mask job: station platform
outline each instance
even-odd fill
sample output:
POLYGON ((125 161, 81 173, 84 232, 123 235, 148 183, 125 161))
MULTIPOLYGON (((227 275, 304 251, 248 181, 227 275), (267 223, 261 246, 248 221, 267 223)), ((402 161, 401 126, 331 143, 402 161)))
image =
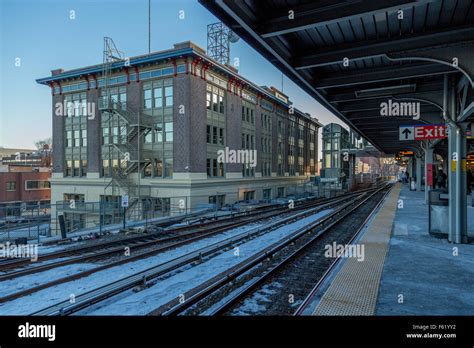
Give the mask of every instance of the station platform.
MULTIPOLYGON (((397 184, 392 190, 375 216, 369 223, 356 243, 365 246, 365 259, 359 262, 356 258, 346 258, 328 279, 314 305, 312 315, 474 315, 474 244, 451 244, 447 240, 430 236, 428 232, 428 208, 424 201, 424 192, 410 191, 408 185, 397 184), (403 208, 399 208, 397 202, 403 199, 403 208)), ((474 208, 468 205, 468 225, 470 238, 474 237, 474 208)))

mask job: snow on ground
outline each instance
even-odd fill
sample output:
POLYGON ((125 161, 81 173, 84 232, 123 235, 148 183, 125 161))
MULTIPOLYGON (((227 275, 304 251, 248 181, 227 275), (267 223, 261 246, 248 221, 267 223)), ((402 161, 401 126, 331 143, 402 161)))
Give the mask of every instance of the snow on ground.
MULTIPOLYGON (((91 290, 119 279, 131 275, 190 252, 251 229, 263 225, 261 224, 250 224, 223 233, 218 235, 206 238, 178 248, 143 259, 110 268, 90 275, 85 278, 80 279, 48 288, 32 294, 0 305, 0 315, 17 315, 28 314, 69 298, 72 293, 76 295, 91 290)), ((39 285, 77 272, 79 268, 83 267, 83 270, 98 266, 91 263, 85 264, 76 264, 60 267, 36 274, 29 275, 11 280, 0 282, 1 295, 4 296, 32 285, 39 285)))
MULTIPOLYGON (((235 256, 233 249, 218 255, 199 265, 188 269, 171 277, 160 281, 154 286, 117 301, 117 298, 104 302, 105 306, 100 307, 97 311, 83 314, 95 314, 138 315, 145 314, 194 287, 204 281, 242 261, 264 247, 279 240, 289 233, 329 213, 332 210, 326 210, 280 228, 254 239, 239 246, 240 256, 235 256)), ((48 288, 35 293, 0 305, 0 315, 26 315, 70 298, 71 294, 78 295, 122 278, 126 277, 201 248, 238 234, 263 225, 264 224, 250 224, 162 253, 151 257, 110 268, 90 275, 84 278, 48 288)), ((37 285, 46 282, 77 272, 79 268, 86 269, 95 265, 87 263, 66 266, 8 281, 0 282, 1 294, 5 295, 33 284, 37 285)))
POLYGON ((267 284, 259 290, 250 298, 244 300, 241 307, 232 312, 233 315, 246 315, 259 313, 264 312, 266 308, 264 304, 271 302, 268 296, 274 294, 275 290, 270 290, 267 284))
POLYGON ((294 223, 287 225, 265 234, 259 237, 239 245, 239 256, 236 256, 233 249, 224 252, 210 259, 203 263, 176 274, 173 276, 159 281, 153 286, 137 293, 133 293, 127 297, 119 299, 110 299, 102 304, 99 308, 95 307, 93 311, 83 311, 80 315, 145 315, 162 305, 176 298, 200 284, 210 279, 219 273, 223 272, 241 262, 267 246, 278 241, 297 229, 328 214, 332 210, 328 209, 302 219, 294 223))

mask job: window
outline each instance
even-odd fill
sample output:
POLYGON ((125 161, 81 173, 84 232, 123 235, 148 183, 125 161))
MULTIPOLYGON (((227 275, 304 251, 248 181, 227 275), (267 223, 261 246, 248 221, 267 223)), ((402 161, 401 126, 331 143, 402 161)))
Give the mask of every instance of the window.
POLYGON ((207 125, 206 128, 207 143, 209 143, 210 145, 211 141, 211 126, 207 125))
POLYGON ((267 201, 271 200, 271 188, 267 188, 269 189, 263 189, 263 199, 267 201))
POLYGON ((14 181, 10 181, 6 182, 6 191, 16 191, 16 182, 14 181))
POLYGON ((112 143, 114 144, 118 144, 119 128, 117 127, 113 127, 111 128, 112 132, 112 143))
POLYGON ((145 165, 143 171, 144 178, 145 177, 151 177, 152 175, 152 164, 151 162, 146 164, 145 165))
POLYGON ((125 126, 121 126, 120 129, 120 143, 122 144, 126 144, 127 142, 127 127, 125 126))
POLYGON ((168 107, 173 105, 173 88, 172 86, 168 86, 166 87, 165 88, 165 99, 166 105, 164 106, 168 107))
POLYGON ((87 160, 81 160, 81 176, 86 176, 87 174, 87 160))
POLYGON ((218 169, 217 163, 217 159, 214 159, 212 160, 213 164, 213 176, 216 177, 217 175, 217 167, 218 169))
POLYGON ((219 112, 223 114, 224 114, 224 100, 223 96, 219 95, 219 112))
POLYGON ((218 142, 217 127, 213 127, 213 144, 217 144, 218 142))
POLYGON ((74 103, 72 101, 68 101, 67 104, 67 117, 72 117, 74 112, 74 103))
POLYGON ((74 164, 73 171, 73 176, 79 176, 80 174, 80 161, 78 160, 74 160, 73 163, 74 164))
POLYGON ((151 109, 152 107, 152 93, 151 89, 145 89, 144 92, 144 109, 151 109))
POLYGON ((72 162, 73 161, 70 160, 66 161, 66 176, 72 176, 72 162))
POLYGON ((127 96, 125 91, 121 90, 119 96, 121 107, 121 108, 125 110, 127 106, 127 96))
POLYGON ((163 142, 163 128, 161 124, 156 124, 155 127, 155 142, 163 142))
POLYGON ((173 159, 169 158, 167 159, 165 159, 165 177, 172 177, 173 173, 173 159))
POLYGON ((222 162, 219 163, 218 175, 222 177, 224 176, 224 163, 222 162))
POLYGON ((152 143, 153 139, 153 133, 154 132, 150 131, 145 135, 144 142, 145 143, 149 144, 152 143))
POLYGON ((253 200, 255 196, 255 191, 246 191, 248 192, 244 192, 244 200, 249 201, 249 200, 253 200))
POLYGON ((220 145, 224 145, 224 130, 225 129, 221 128, 219 130, 219 143, 220 145))
POLYGON ((162 87, 156 87, 158 88, 154 88, 154 108, 159 108, 163 107, 163 95, 162 87))
POLYGON ((46 189, 50 189, 50 182, 48 181, 31 181, 27 180, 25 183, 25 190, 35 190, 46 189))
POLYGON ((211 159, 208 158, 206 161, 207 167, 207 175, 210 176, 211 176, 211 159))
POLYGON ((83 129, 81 133, 82 133, 82 146, 87 146, 87 130, 83 129))
POLYGON ((81 143, 80 145, 80 130, 74 130, 74 139, 73 141, 74 147, 80 147, 81 143))
POLYGON ((154 176, 157 177, 162 177, 163 175, 163 165, 162 160, 159 159, 155 159, 155 164, 154 169, 155 171, 154 176))
POLYGON ((216 94, 212 94, 213 110, 213 111, 218 112, 218 96, 216 94))
POLYGON ((82 108, 81 114, 82 116, 86 116, 88 115, 87 108, 87 102, 84 98, 82 101, 81 110, 82 108))
POLYGON ((206 95, 206 108, 209 110, 211 110, 211 102, 212 94, 211 92, 207 92, 206 95))
POLYGON ((72 147, 73 145, 72 134, 74 133, 71 131, 67 131, 66 134, 66 147, 72 147))
POLYGON ((109 160, 103 160, 102 163, 102 176, 106 177, 110 176, 110 169, 109 160))
POLYGON ((109 144, 109 128, 102 128, 102 130, 103 144, 105 145, 109 144))
POLYGON ((173 124, 172 122, 169 122, 165 123, 165 141, 168 142, 174 141, 173 140, 173 124))

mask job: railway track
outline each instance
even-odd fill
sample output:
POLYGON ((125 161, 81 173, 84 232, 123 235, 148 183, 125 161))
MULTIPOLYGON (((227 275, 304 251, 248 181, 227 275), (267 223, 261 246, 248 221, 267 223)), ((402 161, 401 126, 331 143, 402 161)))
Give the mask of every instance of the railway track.
MULTIPOLYGON (((362 198, 357 202, 324 218, 316 225, 309 225, 295 232, 292 237, 270 246, 231 269, 216 276, 212 280, 193 289, 184 295, 185 301, 181 303, 175 299, 153 311, 149 315, 230 315, 235 314, 300 315, 310 302, 322 281, 328 275, 339 259, 332 260, 324 257, 324 246, 335 241, 340 244, 351 244, 381 203, 388 192, 388 187, 384 187, 367 196, 362 198), (259 292, 275 294, 268 302, 271 308, 250 313, 244 313, 245 301, 259 292), (307 287, 317 283, 313 288, 307 287), (359 216, 353 216, 357 211, 359 216)), ((258 305, 252 308, 261 308, 264 306, 258 305)))
MULTIPOLYGON (((275 206, 262 210, 252 211, 248 214, 237 217, 229 216, 222 219, 209 221, 195 225, 184 225, 159 233, 130 237, 87 246, 64 250, 43 255, 38 258, 39 265, 31 266, 30 260, 18 259, 3 260, 0 264, 0 270, 14 269, 26 265, 30 266, 8 272, 0 273, 0 282, 40 272, 67 265, 100 260, 123 255, 126 247, 130 254, 134 252, 135 256, 128 256, 104 266, 99 270, 111 267, 143 257, 153 255, 153 249, 149 253, 137 254, 137 251, 149 248, 155 248, 154 251, 161 252, 201 239, 206 238, 255 221, 268 219, 306 209, 328 202, 354 196, 361 193, 371 191, 367 189, 327 199, 323 199, 307 202, 301 202, 290 211, 287 207, 275 206), (45 263, 45 261, 59 259, 59 261, 45 263)), ((4 301, 0 297, 0 303, 4 301)))
POLYGON ((358 197, 367 195, 369 193, 365 192, 340 198, 334 199, 327 203, 318 206, 271 223, 262 227, 258 227, 204 247, 142 271, 114 282, 76 296, 74 304, 67 301, 63 301, 54 305, 31 314, 34 315, 67 315, 72 314, 132 288, 149 284, 155 279, 163 276, 185 266, 189 266, 196 262, 200 263, 205 259, 216 255, 221 252, 271 231, 284 225, 298 220, 306 216, 312 215, 323 210, 333 208, 337 205, 336 211, 343 209, 358 197))
MULTIPOLYGON (((79 256, 70 260, 65 260, 55 263, 33 267, 27 270, 0 275, 0 281, 38 272, 68 264, 91 260, 110 255, 123 253, 123 247, 131 247, 135 249, 142 247, 147 247, 156 243, 165 243, 184 238, 190 238, 214 228, 215 232, 221 232, 227 229, 238 227, 244 225, 257 219, 261 220, 280 215, 282 211, 288 211, 287 205, 278 205, 261 208, 256 208, 251 211, 237 213, 219 218, 210 218, 206 221, 195 224, 185 225, 174 227, 170 229, 148 234, 128 237, 77 247, 39 255, 36 263, 79 255, 79 256)), ((334 198, 318 199, 307 202, 295 202, 295 207, 291 210, 296 211, 309 208, 317 204, 321 204, 342 197, 348 197, 371 190, 370 188, 338 196, 334 198)), ((31 259, 4 259, 0 261, 0 271, 4 272, 8 270, 31 265, 31 259)))

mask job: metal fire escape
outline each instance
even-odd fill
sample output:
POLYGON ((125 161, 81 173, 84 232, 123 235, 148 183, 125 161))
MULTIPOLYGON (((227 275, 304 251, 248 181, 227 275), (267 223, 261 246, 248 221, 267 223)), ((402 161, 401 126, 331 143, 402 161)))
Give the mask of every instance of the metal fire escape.
POLYGON ((137 110, 131 110, 126 101, 120 101, 117 94, 112 94, 111 77, 113 68, 120 62, 125 62, 123 55, 117 48, 112 39, 104 36, 103 67, 102 73, 103 83, 101 89, 102 95, 100 99, 99 107, 101 114, 102 124, 106 124, 109 130, 117 130, 116 134, 110 131, 108 144, 109 172, 111 179, 104 189, 104 196, 110 187, 113 196, 128 195, 129 204, 127 211, 131 211, 143 197, 150 197, 150 189, 141 187, 140 185, 141 169, 150 158, 145 151, 140 149, 142 139, 152 130, 153 120, 151 116, 141 114, 140 103, 137 110), (131 176, 136 173, 136 180, 131 176))

